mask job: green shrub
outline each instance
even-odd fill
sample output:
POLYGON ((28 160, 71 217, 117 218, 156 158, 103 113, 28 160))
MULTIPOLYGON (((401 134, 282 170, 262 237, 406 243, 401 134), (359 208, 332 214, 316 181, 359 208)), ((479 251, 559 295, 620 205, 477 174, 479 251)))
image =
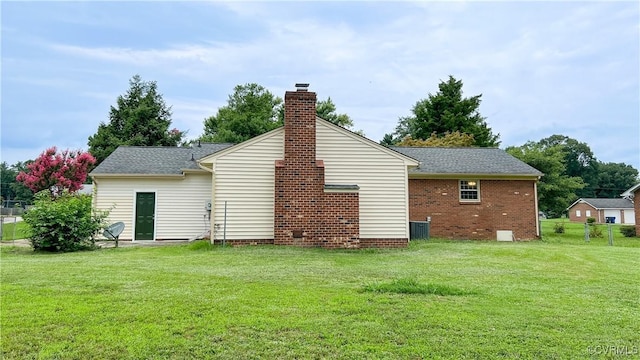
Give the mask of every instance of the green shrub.
POLYGON ((626 237, 635 237, 636 235, 636 230, 634 225, 624 225, 620 227, 620 233, 626 237))
POLYGON ((599 238, 603 237, 603 234, 601 228, 595 225, 593 225, 589 227, 589 237, 592 238, 599 238))
POLYGON ((596 220, 594 217, 588 217, 587 219, 587 223, 590 224, 594 224, 596 220))
POLYGON ((203 239, 205 240, 199 240, 192 242, 188 245, 189 250, 200 251, 204 251, 211 250, 213 249, 213 245, 211 243, 208 239, 203 239))
POLYGON ((554 228, 554 233, 561 234, 565 233, 565 227, 564 223, 555 223, 554 228))
POLYGON ((52 198, 49 191, 42 191, 35 195, 35 206, 23 215, 23 219, 29 226, 29 239, 34 250, 40 250, 56 252, 67 252, 95 248, 95 241, 94 236, 104 228, 108 212, 104 211, 92 210, 92 201, 90 195, 80 195, 65 193, 52 198))

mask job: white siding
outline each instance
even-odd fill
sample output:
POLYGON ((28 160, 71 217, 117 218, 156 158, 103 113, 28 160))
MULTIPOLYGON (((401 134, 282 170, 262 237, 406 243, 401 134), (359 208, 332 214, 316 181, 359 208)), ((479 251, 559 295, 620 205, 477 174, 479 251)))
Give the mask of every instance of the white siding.
POLYGON ((275 160, 283 160, 284 152, 283 128, 279 131, 275 131, 239 147, 214 159, 215 184, 214 209, 214 224, 218 224, 215 236, 220 241, 223 237, 225 200, 227 203, 226 232, 226 240, 274 239, 274 198, 275 176, 275 160))
POLYGON ((360 186, 359 196, 360 200, 360 238, 408 238, 408 208, 407 167, 404 160, 387 153, 367 142, 357 140, 318 120, 317 125, 317 142, 316 152, 318 160, 323 160, 325 165, 325 184, 355 184, 360 186))
POLYGON ((631 209, 625 209, 624 212, 625 222, 623 223, 630 225, 635 225, 635 210, 631 209))
POLYGON ((211 173, 195 174, 189 173, 184 178, 168 179, 158 179, 148 178, 144 179, 124 178, 97 178, 96 207, 102 209, 111 209, 109 219, 110 223, 121 221, 125 223, 125 228, 119 239, 132 239, 134 227, 135 197, 136 192, 156 192, 155 235, 156 240, 169 239, 188 239, 196 236, 209 229, 209 223, 205 216, 207 213, 204 208, 205 202, 211 198, 211 173))

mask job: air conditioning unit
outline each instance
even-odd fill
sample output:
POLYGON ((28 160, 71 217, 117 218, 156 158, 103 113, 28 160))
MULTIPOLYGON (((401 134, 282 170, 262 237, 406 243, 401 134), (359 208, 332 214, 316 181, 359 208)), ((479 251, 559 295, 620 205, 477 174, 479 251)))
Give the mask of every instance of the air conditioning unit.
POLYGON ((205 210, 210 211, 212 210, 212 202, 211 200, 207 200, 206 202, 205 200, 205 210))

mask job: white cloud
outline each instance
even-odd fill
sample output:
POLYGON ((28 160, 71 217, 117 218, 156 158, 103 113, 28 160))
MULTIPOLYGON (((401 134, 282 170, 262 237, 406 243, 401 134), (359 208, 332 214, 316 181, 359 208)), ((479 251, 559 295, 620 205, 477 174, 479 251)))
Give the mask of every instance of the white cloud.
MULTIPOLYGON (((483 94, 482 112, 495 132, 501 133, 503 145, 515 145, 565 131, 594 146, 594 151, 611 154, 598 128, 604 114, 613 114, 607 121, 611 127, 624 128, 624 123, 638 122, 638 7, 630 3, 578 2, 467 2, 329 3, 215 2, 211 3, 165 3, 159 8, 142 4, 94 5, 65 5, 77 19, 37 17, 51 33, 27 29, 18 23, 3 24, 3 32, 10 27, 13 42, 4 42, 3 65, 11 69, 12 89, 22 86, 57 88, 78 102, 95 100, 93 113, 58 99, 57 108, 47 105, 55 119, 69 125, 81 119, 75 115, 66 122, 60 114, 86 113, 84 121, 95 128, 100 120, 107 120, 108 107, 126 88, 126 79, 139 72, 145 80, 156 80, 169 105, 173 105, 175 126, 194 136, 201 134, 203 118, 215 114, 237 83, 258 82, 280 97, 298 81, 308 81, 321 99, 331 96, 340 111, 348 113, 373 141, 394 129, 399 116, 406 116, 415 102, 437 91, 438 82, 451 74, 464 81, 465 95, 483 94), (126 6, 134 6, 137 14, 149 12, 149 19, 169 21, 165 26, 123 16, 126 6), (100 20, 92 25, 91 17, 100 12, 103 20, 110 17, 117 8, 120 19, 112 25, 100 20), (116 34, 125 31, 131 35, 119 42, 116 34), (23 45, 30 47, 22 54, 17 50, 23 45), (180 14, 189 14, 188 20, 181 20, 180 14)), ((623 151, 640 152, 637 130, 620 141, 632 145, 623 151)), ((63 138, 42 134, 51 143, 63 138)), ((3 120, 18 116, 4 113, 3 120)))

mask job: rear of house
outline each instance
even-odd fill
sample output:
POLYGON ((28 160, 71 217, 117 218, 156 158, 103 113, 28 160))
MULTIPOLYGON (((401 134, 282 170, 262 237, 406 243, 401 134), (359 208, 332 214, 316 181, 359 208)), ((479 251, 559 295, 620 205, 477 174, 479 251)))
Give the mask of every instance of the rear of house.
POLYGON ((316 94, 303 88, 285 94, 285 126, 237 145, 221 144, 203 144, 189 148, 158 148, 120 147, 91 173, 96 185, 95 203, 98 208, 111 209, 110 222, 122 221, 126 224, 121 239, 147 240, 191 239, 209 230, 212 239, 237 244, 291 244, 301 246, 343 247, 404 247, 409 242, 408 169, 418 165, 417 161, 317 117, 315 112, 316 94))
POLYGON ((189 148, 167 147, 120 147, 90 174, 94 181, 95 207, 111 210, 110 221, 126 223, 121 239, 134 241, 209 238, 234 244, 275 244, 334 248, 405 247, 410 239, 410 221, 431 220, 431 236, 461 239, 531 239, 539 237, 536 183, 541 173, 499 149, 473 148, 457 149, 435 148, 388 148, 315 116, 316 94, 302 86, 285 94, 285 126, 238 144, 198 144, 189 148))

